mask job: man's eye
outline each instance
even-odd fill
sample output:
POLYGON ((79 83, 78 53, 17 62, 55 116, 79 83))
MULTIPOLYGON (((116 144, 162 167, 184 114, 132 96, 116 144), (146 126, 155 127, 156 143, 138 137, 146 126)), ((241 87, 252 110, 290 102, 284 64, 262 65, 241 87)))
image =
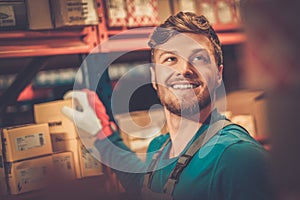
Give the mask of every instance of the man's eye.
POLYGON ((194 58, 194 61, 203 60, 208 60, 203 56, 198 56, 194 58))
POLYGON ((164 62, 175 62, 177 60, 176 57, 170 57, 166 58, 164 62))
POLYGON ((208 63, 210 62, 210 59, 202 55, 198 56, 196 56, 193 60, 193 62, 197 62, 208 63))

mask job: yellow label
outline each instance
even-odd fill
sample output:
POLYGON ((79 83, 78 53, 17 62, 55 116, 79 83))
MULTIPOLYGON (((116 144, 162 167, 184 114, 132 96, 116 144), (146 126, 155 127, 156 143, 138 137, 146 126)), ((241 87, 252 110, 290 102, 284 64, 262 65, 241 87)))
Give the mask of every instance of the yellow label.
POLYGON ((0 27, 9 26, 15 26, 16 24, 15 14, 14 11, 13 6, 0 6, 0 27))

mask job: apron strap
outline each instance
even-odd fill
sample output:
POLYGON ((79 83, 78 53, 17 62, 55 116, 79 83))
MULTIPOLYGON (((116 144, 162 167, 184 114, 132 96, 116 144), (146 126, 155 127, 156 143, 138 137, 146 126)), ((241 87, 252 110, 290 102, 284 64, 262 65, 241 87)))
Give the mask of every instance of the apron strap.
POLYGON ((145 187, 150 188, 152 180, 153 174, 154 169, 155 169, 158 162, 158 158, 159 159, 161 155, 163 150, 170 140, 170 138, 168 138, 163 144, 159 150, 155 152, 152 158, 152 160, 148 168, 147 172, 144 176, 143 187, 145 187))
POLYGON ((167 194, 172 196, 175 188, 176 183, 179 181, 179 178, 183 170, 184 170, 198 150, 205 144, 215 135, 221 130, 225 127, 230 125, 234 123, 224 119, 216 122, 211 125, 205 132, 201 134, 201 136, 196 139, 189 148, 186 153, 180 156, 177 162, 175 167, 171 173, 164 187, 164 192, 167 194))

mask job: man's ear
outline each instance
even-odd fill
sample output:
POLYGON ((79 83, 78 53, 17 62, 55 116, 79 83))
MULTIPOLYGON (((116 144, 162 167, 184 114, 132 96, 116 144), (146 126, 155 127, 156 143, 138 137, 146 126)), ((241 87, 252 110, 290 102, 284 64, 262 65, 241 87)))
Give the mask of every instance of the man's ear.
POLYGON ((152 66, 150 67, 151 77, 152 86, 156 91, 157 89, 156 79, 155 70, 153 66, 152 66))
POLYGON ((217 84, 217 86, 220 86, 222 82, 223 78, 222 79, 223 75, 223 67, 224 69, 223 65, 220 65, 218 69, 217 84))

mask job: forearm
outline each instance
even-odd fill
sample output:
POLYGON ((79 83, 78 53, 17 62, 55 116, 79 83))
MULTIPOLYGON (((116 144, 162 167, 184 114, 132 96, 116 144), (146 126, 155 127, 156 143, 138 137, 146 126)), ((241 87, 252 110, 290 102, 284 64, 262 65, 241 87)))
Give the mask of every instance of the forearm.
POLYGON ((96 153, 101 155, 96 155, 102 163, 108 166, 114 170, 125 189, 130 190, 139 190, 143 176, 143 174, 147 168, 145 163, 138 159, 134 152, 130 151, 124 144, 118 133, 113 133, 114 128, 114 123, 110 122, 104 106, 97 96, 95 92, 85 89, 78 91, 72 91, 67 93, 64 97, 66 99, 72 98, 77 99, 80 109, 76 109, 69 107, 63 107, 61 111, 77 125, 80 138, 87 149, 96 149, 96 153))

